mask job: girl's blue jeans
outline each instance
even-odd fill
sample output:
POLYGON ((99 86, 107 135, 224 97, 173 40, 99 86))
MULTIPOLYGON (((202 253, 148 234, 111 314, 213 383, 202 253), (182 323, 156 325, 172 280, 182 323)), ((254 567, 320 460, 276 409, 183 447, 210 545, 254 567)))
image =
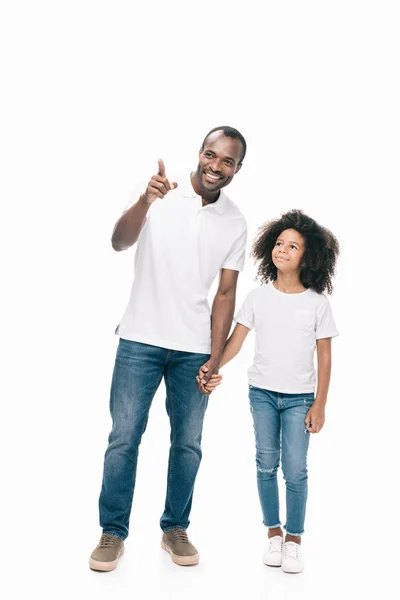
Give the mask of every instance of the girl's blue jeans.
POLYGON ((306 429, 304 419, 314 400, 314 393, 296 394, 285 394, 249 386, 249 393, 250 405, 253 418, 256 443, 256 459, 258 491, 263 515, 263 523, 269 528, 281 526, 279 515, 279 499, 277 477, 277 471, 281 460, 283 473, 286 485, 286 523, 284 527, 287 533, 294 536, 303 535, 308 487, 307 464, 307 453, 309 445, 309 433, 306 429))

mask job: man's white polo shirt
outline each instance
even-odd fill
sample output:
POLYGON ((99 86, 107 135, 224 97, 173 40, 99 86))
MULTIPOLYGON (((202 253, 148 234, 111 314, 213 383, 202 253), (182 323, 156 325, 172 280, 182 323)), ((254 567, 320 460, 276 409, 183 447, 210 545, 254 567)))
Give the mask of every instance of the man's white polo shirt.
MULTIPOLYGON (((241 271, 244 265, 247 233, 246 222, 241 212, 221 189, 217 202, 203 207, 201 197, 195 194, 189 176, 177 179, 178 187, 151 205, 137 243, 135 261, 135 275, 129 302, 117 330, 119 337, 174 350, 201 353, 211 353, 211 341, 210 309, 207 298, 210 287, 221 268, 241 271)), ((131 205, 136 202, 143 189, 132 198, 131 205)))

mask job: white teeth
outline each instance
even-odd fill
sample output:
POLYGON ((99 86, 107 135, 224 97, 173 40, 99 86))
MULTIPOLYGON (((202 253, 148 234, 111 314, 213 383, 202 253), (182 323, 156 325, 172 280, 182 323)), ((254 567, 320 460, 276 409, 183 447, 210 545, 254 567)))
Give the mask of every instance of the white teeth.
POLYGON ((219 180, 220 178, 220 177, 213 175, 209 173, 206 173, 207 177, 208 177, 215 180, 219 180))

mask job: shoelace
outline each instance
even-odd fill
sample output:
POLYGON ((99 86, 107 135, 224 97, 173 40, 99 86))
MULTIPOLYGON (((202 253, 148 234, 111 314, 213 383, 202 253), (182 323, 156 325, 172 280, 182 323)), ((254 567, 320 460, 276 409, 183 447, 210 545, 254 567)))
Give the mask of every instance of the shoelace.
POLYGON ((116 537, 109 534, 102 534, 100 541, 99 547, 102 548, 112 547, 112 546, 116 545, 117 541, 118 541, 116 537))
POLYGON ((273 537, 274 538, 270 538, 269 550, 268 550, 270 553, 275 552, 279 552, 279 554, 282 550, 282 542, 281 538, 273 537))
POLYGON ((299 545, 293 542, 287 542, 284 547, 284 550, 285 558, 293 558, 298 561, 299 555, 299 545))
POLYGON ((176 541, 182 543, 189 543, 189 540, 187 534, 185 530, 176 529, 174 530, 173 531, 173 535, 176 541))

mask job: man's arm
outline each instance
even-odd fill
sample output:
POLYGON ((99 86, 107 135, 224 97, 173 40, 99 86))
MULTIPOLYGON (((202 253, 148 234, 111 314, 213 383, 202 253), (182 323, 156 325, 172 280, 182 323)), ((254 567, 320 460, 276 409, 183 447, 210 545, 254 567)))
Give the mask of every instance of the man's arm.
POLYGON ((145 222, 147 213, 151 205, 146 201, 143 193, 137 202, 122 215, 116 224, 113 231, 111 241, 113 249, 117 251, 125 250, 135 244, 139 236, 141 230, 145 222))
POLYGON ((201 391, 205 394, 209 393, 204 387, 212 375, 218 372, 220 362, 225 343, 230 330, 234 313, 237 283, 239 272, 235 270, 227 269, 222 269, 218 289, 213 302, 211 318, 211 355, 209 360, 200 368, 199 375, 202 379, 198 384, 201 391))
POLYGON ((166 176, 164 162, 159 158, 158 163, 159 169, 157 175, 153 175, 148 184, 144 193, 140 196, 139 200, 122 215, 116 224, 113 231, 111 240, 113 249, 117 251, 125 250, 132 246, 137 240, 144 224, 146 220, 146 216, 152 203, 159 198, 163 198, 169 191, 178 187, 176 182, 171 183, 166 176))

